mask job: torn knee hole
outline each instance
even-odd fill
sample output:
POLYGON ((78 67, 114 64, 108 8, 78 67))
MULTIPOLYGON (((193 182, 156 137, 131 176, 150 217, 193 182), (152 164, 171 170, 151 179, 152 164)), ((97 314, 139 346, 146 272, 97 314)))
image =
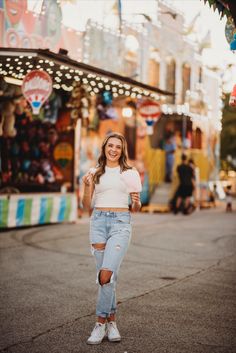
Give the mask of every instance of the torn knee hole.
POLYGON ((91 246, 92 252, 93 254, 95 250, 98 251, 104 251, 105 249, 106 244, 104 243, 105 244, 101 243, 96 243, 98 244, 92 244, 91 246))
POLYGON ((106 284, 111 283, 112 281, 113 272, 109 270, 100 270, 98 277, 99 284, 102 286, 106 284))

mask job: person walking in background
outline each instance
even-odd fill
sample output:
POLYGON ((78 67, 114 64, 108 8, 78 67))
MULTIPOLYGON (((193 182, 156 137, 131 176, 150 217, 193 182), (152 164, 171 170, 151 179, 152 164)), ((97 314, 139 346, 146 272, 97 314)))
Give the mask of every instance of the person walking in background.
POLYGON ((231 185, 227 185, 226 190, 226 212, 232 212, 232 200, 231 185))
POLYGON ((190 199, 193 193, 194 185, 194 172, 192 167, 188 164, 187 157, 185 154, 182 154, 181 159, 181 163, 177 168, 177 172, 179 179, 179 184, 176 195, 177 197, 175 211, 176 214, 180 209, 181 204, 183 204, 183 213, 185 214, 189 214, 190 199))
POLYGON ((190 159, 189 157, 188 164, 192 169, 193 170, 192 187, 192 194, 190 198, 189 208, 188 209, 188 213, 192 213, 196 208, 197 200, 197 186, 198 188, 197 179, 197 169, 195 165, 194 161, 191 157, 190 159))
POLYGON ((193 172, 193 191, 195 188, 196 184, 196 180, 195 165, 194 161, 191 157, 188 161, 189 166, 192 168, 193 172))
POLYGON ((198 166, 197 166, 192 158, 190 158, 189 161, 189 165, 193 168, 194 174, 194 183, 193 196, 193 200, 195 207, 200 207, 200 171, 198 166))
POLYGON ((209 195, 209 202, 211 206, 216 207, 217 190, 217 185, 215 184, 214 183, 213 188, 214 189, 210 190, 209 195))
POLYGON ((166 170, 165 177, 165 181, 168 182, 172 182, 172 177, 174 162, 174 156, 176 148, 176 144, 174 138, 174 133, 168 130, 166 140, 164 144, 164 149, 166 153, 166 157, 165 172, 166 170))
POLYGON ((111 133, 104 139, 98 161, 97 167, 89 170, 87 174, 83 177, 84 189, 83 204, 85 208, 90 209, 91 201, 94 193, 94 208, 90 222, 90 241, 92 253, 95 258, 97 274, 97 282, 99 286, 96 310, 97 321, 91 334, 87 341, 88 344, 100 344, 106 335, 109 341, 114 342, 120 341, 121 337, 116 324, 116 313, 117 309, 116 298, 116 287, 118 272, 131 238, 131 216, 129 210, 128 199, 130 194, 131 202, 131 210, 135 212, 139 211, 141 206, 140 199, 141 184, 140 177, 137 171, 128 165, 127 160, 127 144, 124 136, 118 133, 111 133))

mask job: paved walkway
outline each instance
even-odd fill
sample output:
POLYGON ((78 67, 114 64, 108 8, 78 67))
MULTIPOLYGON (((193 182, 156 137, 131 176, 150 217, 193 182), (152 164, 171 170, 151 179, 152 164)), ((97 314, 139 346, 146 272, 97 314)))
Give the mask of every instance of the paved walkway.
POLYGON ((122 337, 122 342, 114 344, 104 341, 100 346, 92 347, 87 345, 86 340, 94 324, 94 312, 96 293, 94 262, 88 247, 88 219, 84 218, 73 225, 55 225, 17 230, 0 233, 1 265, 0 309, 1 331, 0 352, 25 353, 117 352, 124 353, 206 353, 236 353, 236 216, 236 212, 227 215, 222 208, 194 212, 189 216, 166 214, 134 214, 134 234, 129 250, 121 269, 118 286, 118 324, 122 337))

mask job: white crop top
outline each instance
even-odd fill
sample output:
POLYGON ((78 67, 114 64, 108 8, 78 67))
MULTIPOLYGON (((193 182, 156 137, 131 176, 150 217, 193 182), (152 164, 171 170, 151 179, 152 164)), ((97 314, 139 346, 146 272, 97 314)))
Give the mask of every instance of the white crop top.
POLYGON ((99 184, 95 184, 94 197, 94 207, 115 208, 128 208, 128 198, 129 194, 126 186, 124 182, 121 177, 120 166, 112 168, 105 166, 105 172, 100 178, 99 184))

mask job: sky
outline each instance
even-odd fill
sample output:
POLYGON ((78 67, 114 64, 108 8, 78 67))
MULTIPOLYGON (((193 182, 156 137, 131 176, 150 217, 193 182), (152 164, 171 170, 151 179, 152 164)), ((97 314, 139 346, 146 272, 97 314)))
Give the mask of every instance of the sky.
POLYGON ((209 56, 211 50, 213 55, 209 57, 212 63, 220 61, 224 61, 232 63, 236 63, 236 56, 229 49, 229 45, 226 39, 225 34, 225 26, 227 19, 226 17, 221 19, 218 11, 213 12, 213 8, 209 8, 208 4, 204 4, 203 0, 173 0, 174 5, 182 11, 185 15, 186 23, 190 23, 193 18, 196 14, 200 12, 200 16, 198 18, 196 22, 196 36, 198 36, 202 39, 209 29, 212 43, 212 49, 208 52, 209 56))
POLYGON ((173 0, 174 5, 184 13, 186 22, 187 24, 191 22, 196 15, 200 10, 200 15, 196 22, 196 31, 195 36, 204 37, 208 30, 210 30, 211 44, 211 48, 203 50, 203 59, 205 64, 209 67, 219 67, 223 73, 224 91, 229 92, 231 91, 233 86, 236 82, 236 53, 231 52, 225 36, 225 26, 227 19, 226 17, 220 18, 218 11, 214 11, 202 0, 173 0), (230 64, 234 65, 229 69, 226 68, 230 64))

